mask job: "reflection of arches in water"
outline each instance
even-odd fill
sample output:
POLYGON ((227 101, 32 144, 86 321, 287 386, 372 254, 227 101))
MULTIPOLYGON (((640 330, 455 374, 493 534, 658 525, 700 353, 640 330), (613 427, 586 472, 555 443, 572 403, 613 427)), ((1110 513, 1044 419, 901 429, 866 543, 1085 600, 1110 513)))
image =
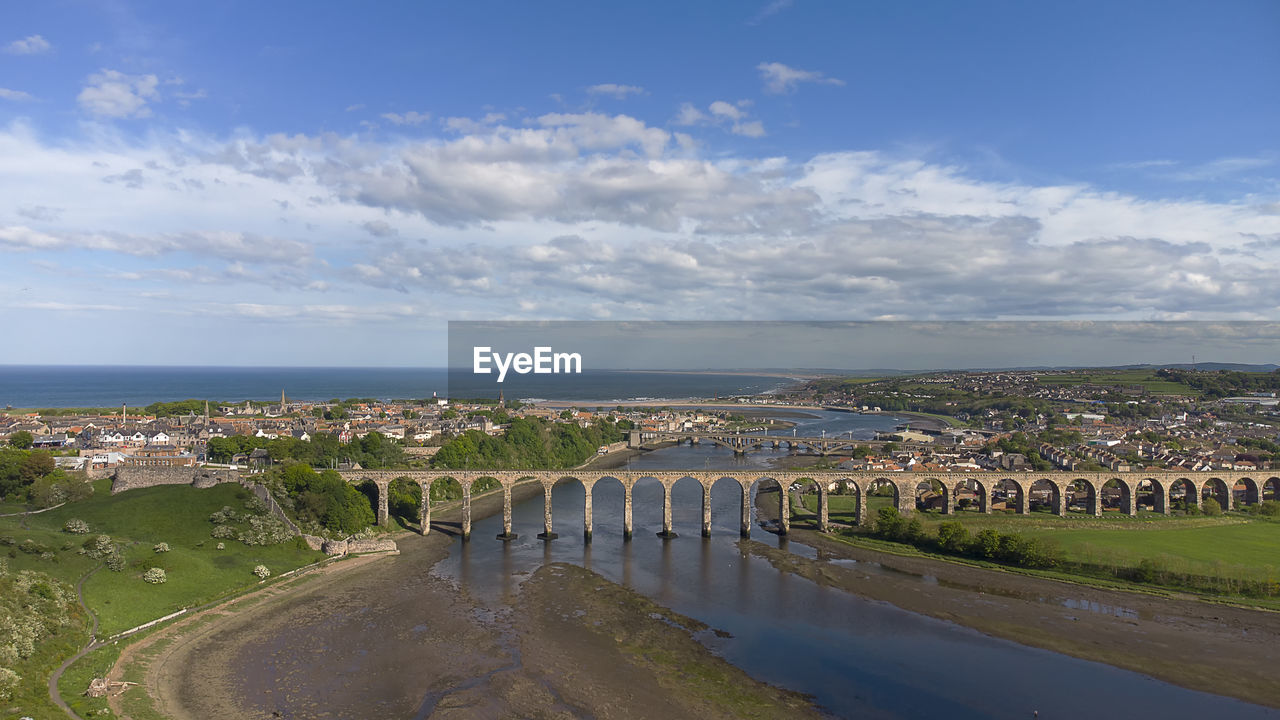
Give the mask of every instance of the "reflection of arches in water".
POLYGON ((1131 507, 1131 495, 1128 486, 1118 479, 1111 478, 1102 485, 1101 502, 1104 510, 1117 510, 1121 512, 1128 512, 1131 507))
POLYGON ((986 512, 990 507, 989 503, 990 493, 983 483, 973 478, 966 478, 956 484, 953 496, 953 507, 958 511, 986 512))
POLYGON ((998 498, 1003 500, 1005 510, 1019 513, 1023 512, 1025 500, 1021 486, 1012 479, 1005 478, 994 482, 992 493, 993 503, 998 498))
POLYGON ((1214 499, 1222 510, 1230 510, 1232 506, 1229 488, 1223 480, 1215 477, 1211 477, 1206 480, 1202 486, 1201 495, 1202 502, 1210 498, 1214 499))
POLYGON ((1057 486, 1053 482, 1042 478, 1031 483, 1029 490, 1028 506, 1031 511, 1060 513, 1060 493, 1057 486))

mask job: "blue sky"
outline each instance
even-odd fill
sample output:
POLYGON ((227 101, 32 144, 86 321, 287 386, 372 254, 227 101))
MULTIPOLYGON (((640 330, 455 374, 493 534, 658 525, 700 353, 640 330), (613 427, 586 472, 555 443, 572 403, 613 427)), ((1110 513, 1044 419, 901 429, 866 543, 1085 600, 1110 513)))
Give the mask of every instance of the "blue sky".
POLYGON ((1275 319, 1280 308, 1280 92, 1280 5, 1273 2, 794 2, 748 3, 379 3, 7 3, 0 11, 0 292, 23 342, 0 349, 0 363, 440 364, 449 319, 1275 319))

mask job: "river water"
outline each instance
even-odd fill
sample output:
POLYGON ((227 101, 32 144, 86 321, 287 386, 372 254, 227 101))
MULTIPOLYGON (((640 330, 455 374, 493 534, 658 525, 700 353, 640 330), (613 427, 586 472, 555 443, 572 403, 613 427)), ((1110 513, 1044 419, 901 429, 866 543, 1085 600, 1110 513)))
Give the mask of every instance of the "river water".
MULTIPOLYGON (((560 538, 550 542, 536 539, 544 518, 541 498, 517 504, 513 510, 515 542, 488 541, 502 530, 500 515, 476 522, 471 543, 455 542, 448 557, 433 572, 464 584, 476 599, 496 609, 513 601, 520 579, 547 562, 578 564, 732 636, 703 639, 713 651, 760 680, 812 695, 821 706, 839 717, 878 718, 933 717, 958 718, 1045 718, 1206 718, 1280 718, 1280 711, 1178 687, 1140 674, 990 637, 964 627, 868 600, 779 571, 763 559, 744 554, 738 546, 741 496, 737 484, 722 480, 712 490, 712 538, 701 538, 701 487, 686 479, 673 488, 674 540, 660 540, 662 487, 655 481, 642 481, 634 487, 634 540, 622 541, 623 488, 618 482, 598 481, 593 494, 594 535, 589 545, 582 538, 584 491, 579 483, 561 483, 553 492, 554 523, 560 538)), ((660 449, 632 460, 630 469, 763 469, 786 451, 765 450, 736 457, 726 448, 706 444, 660 449)), ((845 434, 869 440, 877 429, 890 429, 903 418, 816 411, 808 418, 796 418, 798 435, 845 434)), ((756 523, 752 537, 814 559, 814 549, 767 533, 756 523)), ((873 566, 859 569, 872 573, 894 572, 873 566)), ((924 592, 930 579, 919 578, 924 592)))

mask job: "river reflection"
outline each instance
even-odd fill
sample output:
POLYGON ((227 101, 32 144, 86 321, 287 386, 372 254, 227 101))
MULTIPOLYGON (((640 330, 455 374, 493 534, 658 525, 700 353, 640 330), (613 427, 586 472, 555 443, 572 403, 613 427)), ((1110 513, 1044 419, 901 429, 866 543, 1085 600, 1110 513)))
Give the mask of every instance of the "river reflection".
MULTIPOLYGON (((701 538, 701 487, 691 479, 677 482, 673 489, 673 526, 679 538, 660 540, 662 487, 656 480, 638 482, 634 490, 634 540, 622 541, 623 490, 619 482, 597 482, 593 495, 594 541, 583 543, 583 487, 576 482, 564 482, 552 491, 556 541, 537 540, 542 524, 541 497, 513 507, 515 542, 490 540, 502 530, 500 516, 475 522, 471 543, 458 543, 433 572, 461 581, 478 601, 496 608, 513 602, 519 581, 546 562, 578 564, 728 634, 699 636, 705 644, 758 679, 814 696, 821 705, 840 717, 1028 718, 1037 710, 1041 718, 1223 717, 1278 718, 1280 712, 1222 697, 1183 689, 1139 674, 989 637, 966 628, 822 586, 776 569, 763 559, 744 555, 738 544, 741 491, 736 483, 721 480, 712 489, 712 538, 701 538)), ((765 469, 782 452, 764 451, 737 458, 725 448, 680 446, 656 451, 634 460, 630 469, 765 469)), ((891 428, 900 418, 821 412, 807 426, 869 438, 876 428, 891 428)), ((753 539, 787 548, 788 542, 754 525, 753 539)), ((814 549, 793 542, 788 549, 815 558, 814 549)), ((904 577, 903 582, 919 582, 923 593, 932 585, 927 579, 904 577)), ((870 574, 888 571, 866 562, 859 569, 870 574)))

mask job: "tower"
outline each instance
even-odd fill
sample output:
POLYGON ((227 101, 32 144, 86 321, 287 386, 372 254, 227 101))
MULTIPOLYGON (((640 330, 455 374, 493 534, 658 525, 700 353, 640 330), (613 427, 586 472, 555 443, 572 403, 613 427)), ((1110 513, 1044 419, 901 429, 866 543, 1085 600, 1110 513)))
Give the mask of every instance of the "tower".
POLYGON ((505 407, 505 403, 504 398, 503 391, 501 388, 499 392, 498 405, 500 407, 505 407))
POLYGON ((122 407, 121 422, 122 426, 127 423, 127 403, 122 403, 122 407))

